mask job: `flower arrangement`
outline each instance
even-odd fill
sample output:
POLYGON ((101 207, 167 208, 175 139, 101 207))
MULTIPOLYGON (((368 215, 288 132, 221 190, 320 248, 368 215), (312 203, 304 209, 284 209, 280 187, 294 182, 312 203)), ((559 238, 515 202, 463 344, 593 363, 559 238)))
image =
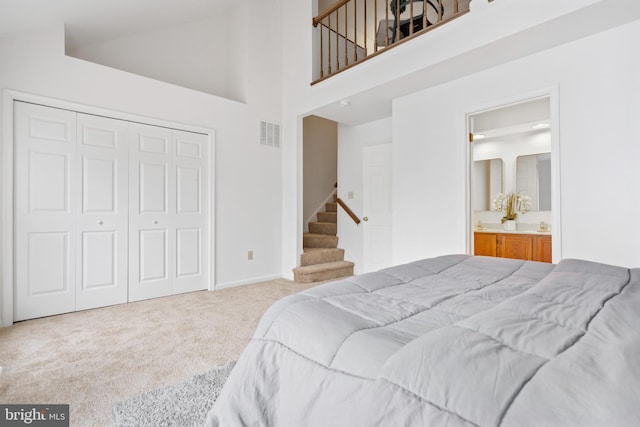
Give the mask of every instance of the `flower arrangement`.
POLYGON ((492 204, 492 210, 497 211, 504 212, 505 214, 502 219, 503 224, 509 220, 516 220, 518 213, 525 214, 530 209, 530 198, 521 192, 516 194, 512 193, 506 194, 498 193, 492 204))

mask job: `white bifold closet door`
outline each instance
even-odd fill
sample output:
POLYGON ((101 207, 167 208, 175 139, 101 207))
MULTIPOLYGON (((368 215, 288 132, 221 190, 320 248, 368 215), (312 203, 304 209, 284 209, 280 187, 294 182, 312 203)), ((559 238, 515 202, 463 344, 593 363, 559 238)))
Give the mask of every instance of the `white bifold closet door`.
POLYGON ((208 204, 205 197, 208 192, 206 161, 208 157, 208 147, 205 135, 143 125, 134 125, 131 132, 130 153, 130 244, 129 293, 131 301, 205 289, 208 276, 207 258, 208 236, 208 204))
POLYGON ((21 103, 15 103, 14 133, 15 137, 15 219, 15 299, 14 320, 21 320, 75 310, 76 241, 74 232, 77 200, 75 196, 78 186, 73 172, 76 168, 76 114, 72 112, 47 108, 21 103))
POLYGON ((79 114, 75 112, 19 102, 15 102, 15 192, 16 214, 15 247, 16 269, 15 287, 16 303, 14 318, 19 320, 126 302, 127 298, 127 227, 128 215, 126 122, 79 114))
POLYGON ((127 302, 128 210, 128 123, 120 120, 77 113, 77 147, 78 161, 75 174, 78 185, 77 200, 76 235, 78 254, 76 261, 76 310, 86 309, 127 302))
POLYGON ((15 296, 14 319, 21 320, 207 288, 209 275, 208 252, 209 247, 207 162, 208 148, 206 135, 186 132, 15 101, 14 108, 15 183, 15 296))

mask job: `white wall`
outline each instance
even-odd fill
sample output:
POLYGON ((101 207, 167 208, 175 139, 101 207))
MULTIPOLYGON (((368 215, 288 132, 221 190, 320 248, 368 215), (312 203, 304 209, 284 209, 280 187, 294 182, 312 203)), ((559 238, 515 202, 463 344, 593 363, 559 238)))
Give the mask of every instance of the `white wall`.
MULTIPOLYGON (((233 74, 228 76, 227 64, 230 53, 240 50, 232 29, 237 27, 237 23, 231 21, 229 12, 207 19, 177 26, 101 42, 80 45, 67 51, 68 55, 180 86, 240 101, 245 99, 234 97, 236 93, 229 81, 233 74)), ((245 31, 238 31, 242 36, 245 31)), ((246 46, 242 46, 244 50, 246 55, 246 46)))
MULTIPOLYGON (((250 73, 259 70, 259 74, 248 78, 248 105, 236 102, 70 57, 64 55, 64 34, 62 26, 23 33, 6 34, 0 37, 0 88, 14 90, 125 113, 212 129, 216 132, 215 196, 216 208, 215 216, 216 260, 215 280, 217 285, 230 285, 281 276, 281 255, 278 249, 281 245, 282 189, 282 151, 259 145, 259 120, 266 119, 277 122, 281 120, 281 98, 271 96, 281 88, 281 68, 279 38, 280 18, 274 15, 269 23, 263 25, 258 13, 265 17, 270 2, 261 2, 261 8, 248 17, 252 27, 264 41, 258 47, 263 51, 253 56, 261 62, 248 67, 250 73), (247 261, 247 250, 254 250, 254 261, 247 261)), ((2 306, 12 303, 3 296, 2 306)))
POLYGON ((467 146, 464 130, 464 114, 553 88, 557 89, 559 112, 558 132, 561 206, 553 206, 560 214, 562 254, 554 253, 554 258, 580 258, 628 266, 640 266, 640 231, 636 224, 640 211, 640 199, 636 197, 640 173, 637 163, 640 153, 636 122, 640 114, 640 54, 636 45, 640 35, 640 21, 589 37, 396 100, 393 107, 394 171, 394 263, 404 262, 419 258, 466 251, 467 146))
MULTIPOLYGON (((234 25, 233 40, 230 41, 226 50, 226 63, 221 65, 225 66, 225 73, 227 85, 225 94, 227 98, 244 102, 248 101, 248 86, 249 45, 248 40, 249 34, 248 23, 246 18, 248 15, 248 3, 244 2, 234 4, 227 12, 228 24, 230 26, 234 25)), ((274 3, 270 0, 269 4, 274 3)), ((271 38, 266 37, 267 41, 271 38)), ((267 52, 271 52, 270 48, 267 52)))
POLYGON ((312 65, 320 61, 313 56, 314 30, 310 23, 315 11, 314 1, 282 0, 284 29, 283 36, 283 135, 285 143, 283 147, 283 272, 291 278, 290 270, 297 264, 302 247, 302 180, 301 163, 302 117, 314 114, 346 124, 356 125, 391 116, 391 99, 419 90, 462 77, 545 49, 617 25, 626 19, 630 20, 639 13, 636 4, 626 0, 622 9, 612 0, 534 0, 502 1, 472 0, 471 12, 425 35, 402 44, 389 51, 317 84, 309 85, 313 78, 312 65), (339 100, 349 97, 353 102, 350 108, 338 108, 339 100))
POLYGON ((324 211, 323 205, 327 199, 335 190, 334 186, 337 181, 337 139, 337 123, 317 116, 304 117, 303 130, 304 135, 303 162, 304 199, 303 206, 303 217, 305 221, 305 228, 309 228, 307 222, 311 219, 315 221, 315 213, 319 210, 324 211))
MULTIPOLYGON (((364 216, 363 207, 363 151, 365 146, 387 143, 392 140, 391 117, 356 126, 339 125, 338 130, 338 179, 339 185, 338 194, 360 219, 364 216), (349 192, 353 193, 353 199, 348 198, 349 192)), ((343 209, 338 209, 338 226, 339 246, 346 249, 345 258, 355 263, 354 271, 357 275, 362 272, 363 248, 363 242, 362 227, 356 225, 343 209)))

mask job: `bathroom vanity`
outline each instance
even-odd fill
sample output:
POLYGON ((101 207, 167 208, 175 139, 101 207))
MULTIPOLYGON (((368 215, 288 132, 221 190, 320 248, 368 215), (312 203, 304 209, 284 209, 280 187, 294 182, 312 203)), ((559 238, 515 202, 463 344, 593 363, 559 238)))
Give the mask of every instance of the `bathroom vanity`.
POLYGON ((511 232, 490 230, 474 232, 474 255, 480 255, 527 260, 552 263, 552 238, 550 233, 520 231, 511 232))

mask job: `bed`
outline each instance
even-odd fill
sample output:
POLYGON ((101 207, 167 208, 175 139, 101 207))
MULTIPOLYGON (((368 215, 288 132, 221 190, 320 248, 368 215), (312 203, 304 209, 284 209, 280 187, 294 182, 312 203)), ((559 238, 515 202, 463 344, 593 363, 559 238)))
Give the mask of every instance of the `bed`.
POLYGON ((265 314, 207 418, 207 426, 625 426, 640 426, 640 269, 630 269, 578 260, 565 260, 556 265, 526 261, 462 255, 450 255, 415 262, 322 285, 278 301, 265 314))

